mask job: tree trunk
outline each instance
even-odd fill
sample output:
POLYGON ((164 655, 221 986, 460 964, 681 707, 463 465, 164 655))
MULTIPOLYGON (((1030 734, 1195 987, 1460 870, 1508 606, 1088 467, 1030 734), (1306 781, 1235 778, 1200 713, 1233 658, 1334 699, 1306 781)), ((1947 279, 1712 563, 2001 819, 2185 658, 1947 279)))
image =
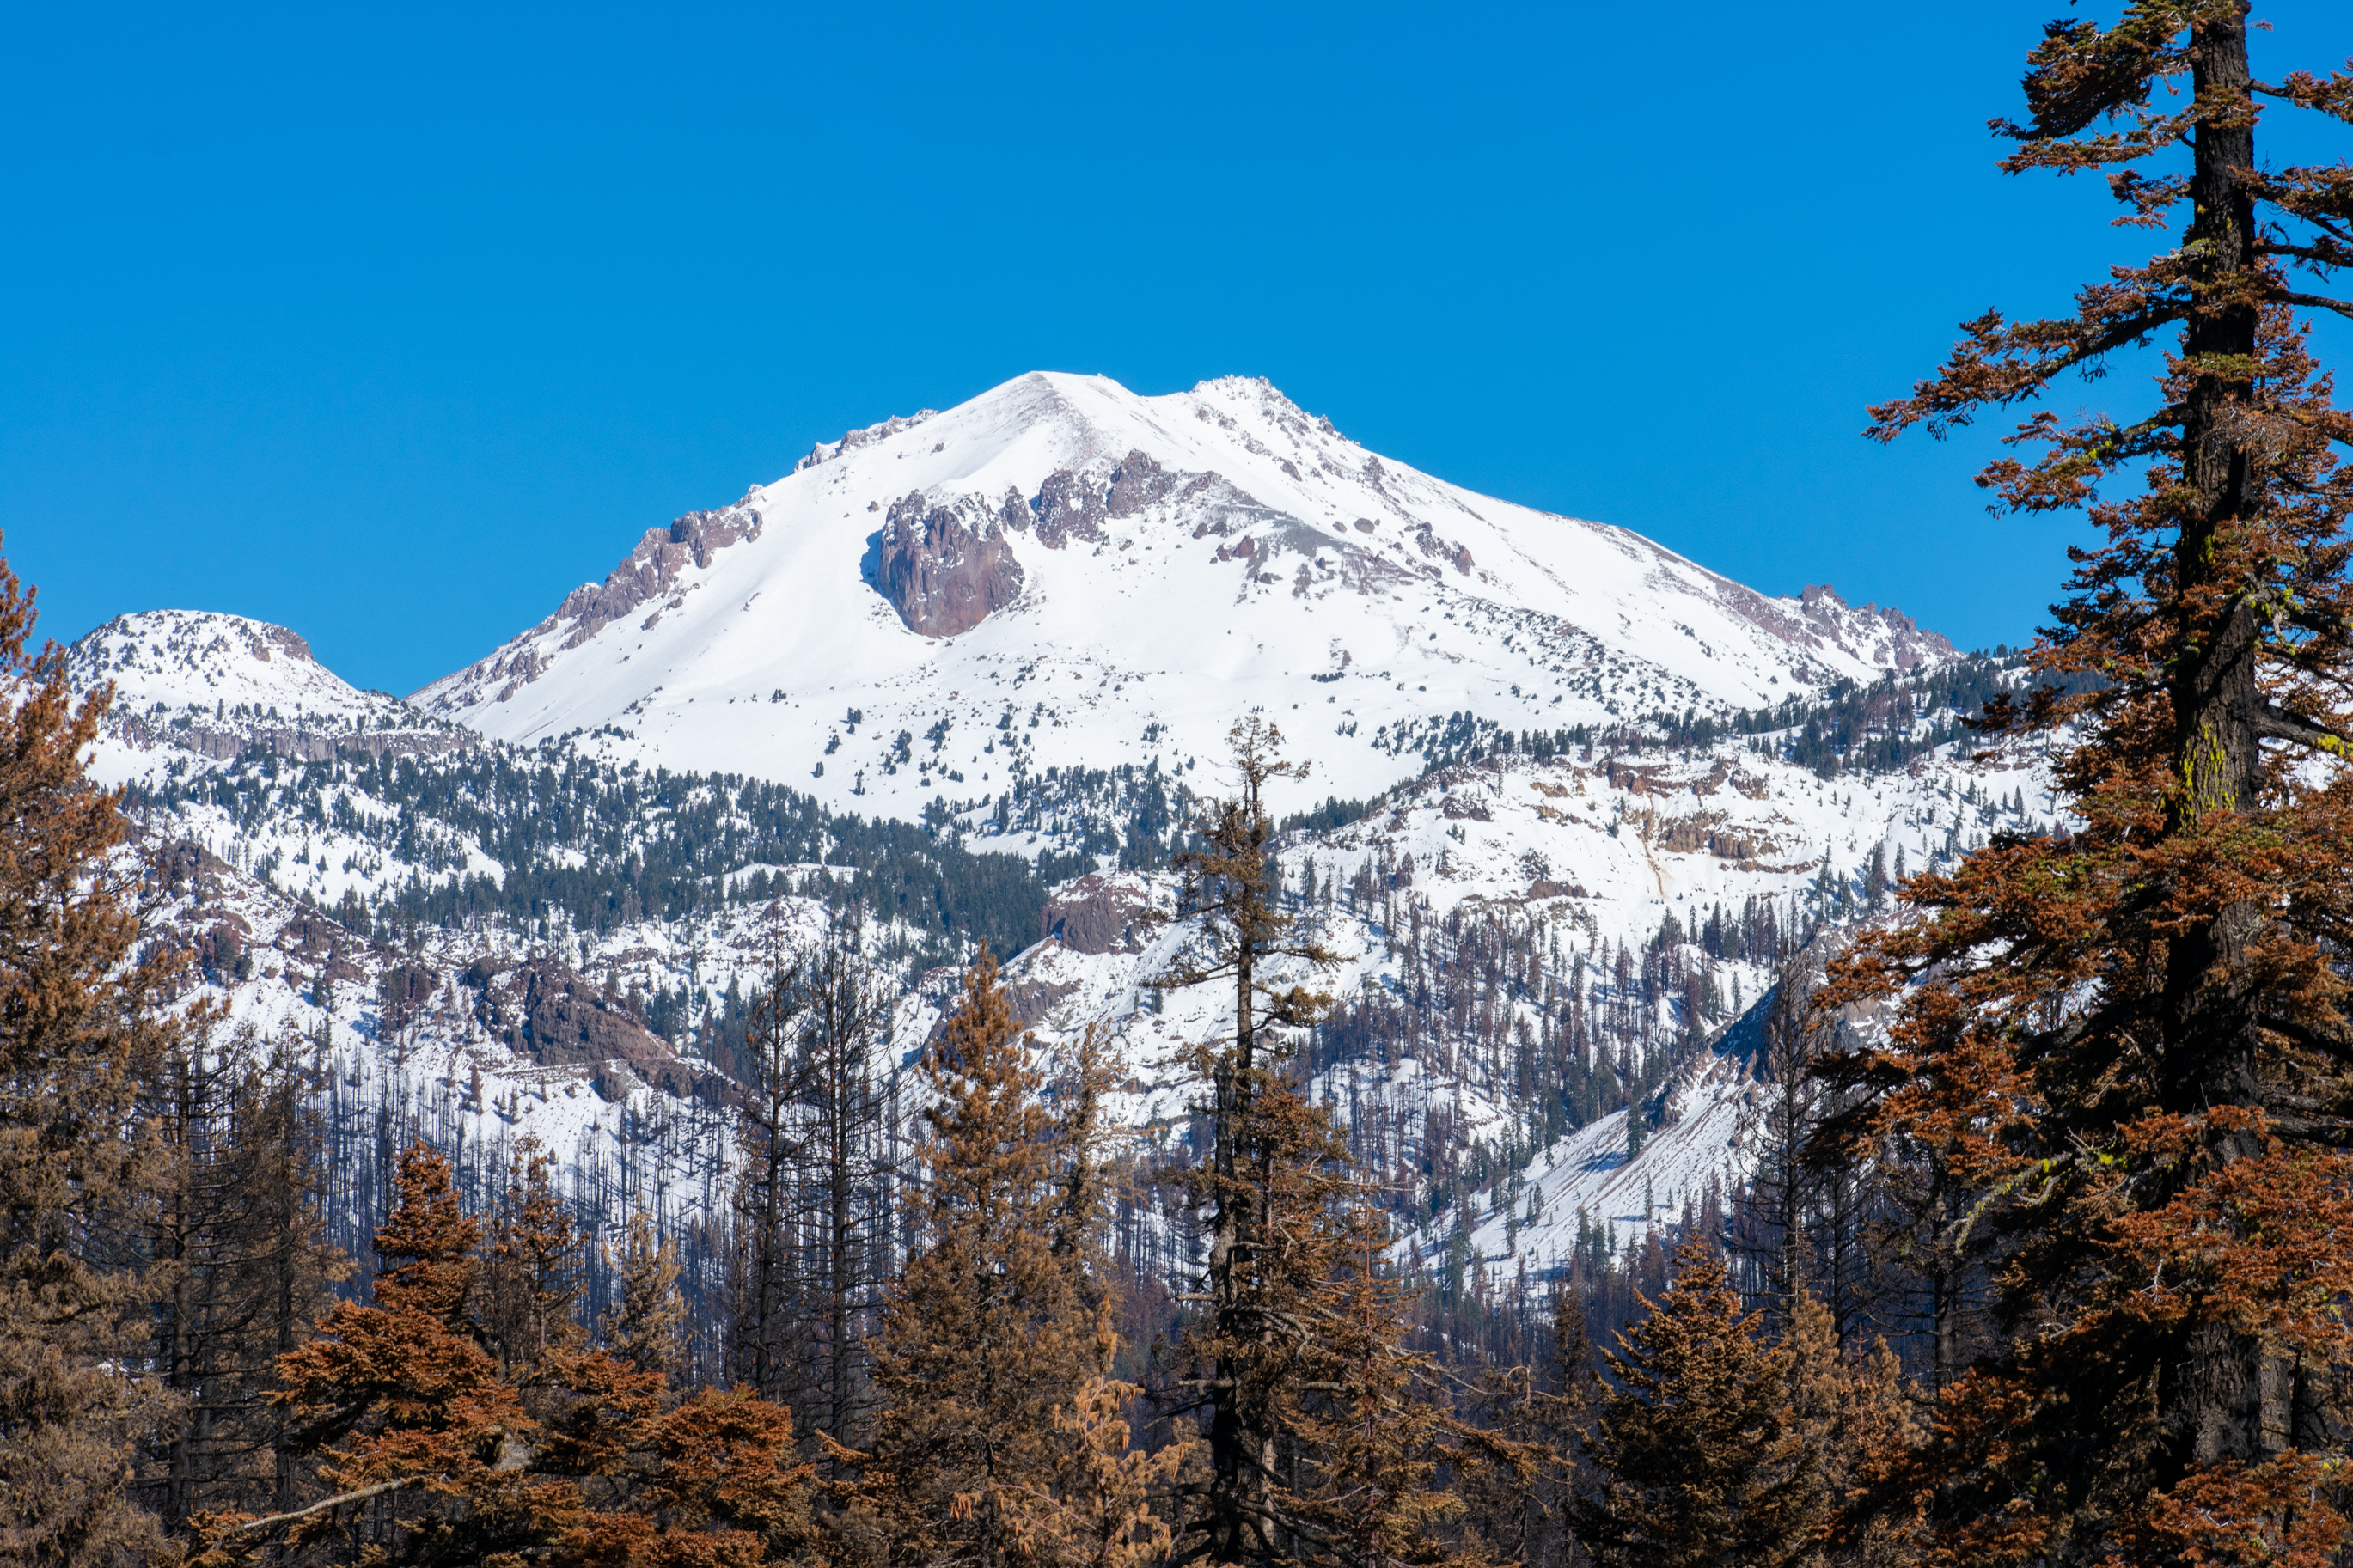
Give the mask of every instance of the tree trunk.
MULTIPOLYGON (((2256 609, 2230 579, 2228 532, 2245 517, 2250 500, 2249 458, 2233 413, 2253 389, 2243 374, 2198 374, 2189 392, 2183 436, 2184 479, 2194 499, 2175 546, 2176 592, 2187 600, 2217 595, 2221 615, 2200 644, 2180 650, 2173 684, 2179 792, 2172 815, 2175 831, 2192 832, 2210 816, 2242 813, 2256 805, 2263 760, 2254 724, 2261 699, 2256 679, 2260 627, 2256 609)), ((2257 1043, 2242 965, 2263 916, 2258 901, 2225 906, 2207 926, 2174 942, 2168 955, 2160 1013, 2168 1056, 2177 1065, 2173 1110, 2191 1115, 2213 1106, 2258 1106, 2257 1043)), ((2264 1450, 2263 1353, 2258 1340, 2211 1324, 2197 1331, 2159 1397, 2176 1465, 2256 1459, 2264 1450)), ((2195 133, 2189 244, 2200 280, 2230 279, 2253 266, 2253 204, 2241 175, 2255 164, 2252 120, 2242 115, 2232 123, 2200 123, 2195 133)), ((2251 102, 2244 7, 2227 20, 2195 30, 2193 54, 2196 100, 2222 109, 2251 102)), ((2251 363, 2257 347, 2257 311, 2235 303, 2194 313, 2184 338, 2188 354, 2251 363)), ((2224 1162, 2258 1152, 2256 1140, 2243 1133, 2218 1137, 2213 1154, 2224 1162)))

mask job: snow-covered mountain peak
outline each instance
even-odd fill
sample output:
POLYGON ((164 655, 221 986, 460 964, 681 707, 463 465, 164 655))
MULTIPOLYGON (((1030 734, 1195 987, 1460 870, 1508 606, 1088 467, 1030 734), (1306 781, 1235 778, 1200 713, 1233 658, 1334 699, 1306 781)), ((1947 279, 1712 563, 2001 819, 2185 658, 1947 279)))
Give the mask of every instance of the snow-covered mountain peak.
POLYGON ((384 693, 356 689, 316 660, 304 638, 289 628, 239 616, 164 609, 121 616, 87 634, 68 649, 68 679, 83 694, 111 682, 114 695, 90 768, 106 784, 120 784, 183 764, 191 757, 233 759, 258 746, 278 756, 318 760, 351 752, 414 753, 470 749, 480 743, 478 735, 384 693))
POLYGON ((1403 772, 1376 735, 1461 712, 1512 731, 1776 705, 1787 697, 1951 658, 1950 645, 1894 612, 1847 605, 1826 589, 1768 599, 1623 529, 1544 513, 1466 491, 1365 449, 1261 380, 1225 377, 1163 396, 1141 396, 1104 377, 1043 372, 1019 376, 946 411, 891 418, 818 447, 794 471, 729 507, 649 531, 605 581, 575 589, 544 622, 416 696, 431 710, 503 740, 579 734, 611 755, 803 783, 837 807, 911 818, 936 798, 984 802, 1022 773, 1129 763, 1174 770, 1217 750, 1233 717, 1254 707, 1280 715, 1320 767, 1309 792, 1370 795, 1403 772))
POLYGON ((231 713, 242 710, 257 717, 284 718, 372 715, 402 708, 396 699, 354 689, 315 660, 305 639, 289 628, 238 616, 198 611, 162 610, 120 616, 76 641, 68 651, 69 675, 77 688, 87 690, 111 680, 114 686, 113 712, 121 715, 156 711, 231 713))

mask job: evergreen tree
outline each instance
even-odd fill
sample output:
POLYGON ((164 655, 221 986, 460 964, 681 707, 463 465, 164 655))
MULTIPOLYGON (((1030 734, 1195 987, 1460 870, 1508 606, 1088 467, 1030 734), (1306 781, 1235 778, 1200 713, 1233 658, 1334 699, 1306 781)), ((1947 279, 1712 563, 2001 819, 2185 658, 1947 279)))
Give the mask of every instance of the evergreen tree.
POLYGON ((551 1353, 584 1348, 588 1335, 577 1318, 586 1259, 586 1247, 566 1205, 554 1189, 551 1158, 533 1135, 526 1134, 510 1154, 508 1183, 489 1228, 472 1305, 483 1342, 510 1382, 533 1383, 551 1353))
MULTIPOLYGON (((1785 1342, 1789 1358, 1791 1415, 1804 1449, 1818 1470, 1826 1521, 1869 1490, 1872 1481, 1918 1440, 1912 1394, 1903 1384, 1899 1362, 1883 1336, 1863 1354, 1842 1351, 1838 1322, 1830 1307, 1809 1293, 1799 1296, 1785 1342)), ((1838 1531, 1815 1560, 1843 1564, 1893 1563, 1905 1560, 1899 1531, 1862 1509, 1851 1527, 1838 1531)))
POLYGON ((870 1325, 891 1254, 895 1170, 886 1121, 890 1111, 887 1086, 879 1078, 876 1046, 887 1028, 892 994, 863 958, 860 926, 843 921, 806 968, 807 995, 794 1077, 803 1116, 798 1149, 799 1185, 804 1194, 802 1227, 816 1258, 808 1296, 824 1326, 818 1351, 818 1388, 809 1405, 828 1436, 846 1446, 853 1441, 863 1407, 870 1325))
POLYGON ((886 1024, 892 995, 863 953, 863 930, 853 918, 833 921, 824 937, 781 958, 754 1002, 739 1062, 746 1105, 737 1131, 742 1160, 735 1191, 734 1376, 766 1397, 792 1402, 806 1414, 805 1426, 850 1447, 866 1404, 867 1340, 894 1242, 892 1226, 897 1177, 889 1087, 880 1075, 876 1047, 886 1024))
POLYGON ((679 1286, 680 1268, 677 1250, 670 1236, 658 1227, 649 1213, 639 1207, 628 1215, 618 1261, 607 1258, 607 1268, 617 1276, 619 1301, 600 1321, 600 1332, 611 1353, 636 1370, 673 1379, 682 1366, 681 1327, 687 1315, 679 1286))
POLYGON ((164 1076, 159 1129, 174 1154, 172 1181, 157 1203, 151 1244, 153 1256, 170 1265, 169 1289, 155 1304, 153 1347, 165 1381, 180 1397, 182 1415, 151 1463, 149 1490, 167 1525, 178 1528, 195 1513, 243 1507, 292 1508, 298 1484, 290 1456, 277 1452, 284 1413, 267 1397, 278 1386, 277 1358, 308 1339, 330 1306, 329 1290, 349 1274, 348 1259, 325 1242, 316 1198, 319 1184, 316 1118, 307 1110, 308 1077, 293 1064, 296 1041, 264 1049, 249 1029, 195 1035, 174 1055, 164 1076))
POLYGON ((1604 1353, 1612 1382, 1601 1391, 1585 1449, 1595 1474, 1591 1489, 1572 1505, 1573 1527, 1580 1542, 1602 1568, 1695 1568, 1705 1563, 1765 1568, 1795 1562, 1813 1540, 1820 1515, 1818 1477, 1792 1410, 1789 1352, 1769 1348, 1757 1338, 1759 1314, 1744 1314, 1722 1258, 1695 1238, 1678 1254, 1674 1277, 1661 1300, 1641 1300, 1650 1316, 1618 1336, 1618 1351, 1604 1353))
POLYGON ((1970 321, 1942 373, 1874 412, 1873 436, 1946 428, 2043 395, 2057 377, 2163 335, 2168 347, 2149 410, 2116 417, 2031 410, 1981 481, 2003 505, 2031 513, 2086 509, 2106 542, 2073 552, 2077 570, 2029 663, 2052 686, 1986 705, 1987 733, 2047 735, 2059 743, 2058 790, 2077 827, 2064 836, 2001 835, 1951 872, 1914 878, 1906 897, 1933 918, 1864 946, 1830 997, 1845 1003, 1914 984, 1888 1047, 1846 1064, 1877 1097, 1856 1136, 1887 1162, 1933 1155, 1948 1196, 1938 1231, 2000 1256, 2000 1341, 1946 1390, 1935 1439, 1910 1457, 1890 1493, 1928 1498, 1927 1542, 1954 1559, 2168 1560, 2226 1539, 2320 1553, 2349 1529, 2336 1467, 2353 1343, 2338 1306, 2351 1290, 2353 1029, 2344 1014, 2346 936, 2353 925, 2353 601, 2343 523, 2353 489, 2335 449, 2353 441, 2296 313, 2353 306, 2304 291, 2295 275, 2353 264, 2353 167, 2267 165, 2255 144, 2266 104, 2353 121, 2353 75, 2252 78, 2245 0, 2135 1, 2112 24, 2053 22, 2031 57, 2009 170, 2106 171, 2127 225, 2182 227, 2160 255, 2081 290, 2073 315, 2014 323, 1994 311, 1970 321))
POLYGON ((1198 935, 1156 984, 1162 988, 1229 984, 1235 1003, 1233 1035, 1196 1047, 1193 1068, 1209 1094, 1198 1106, 1209 1134, 1206 1157, 1176 1177, 1183 1199, 1207 1236, 1208 1254, 1178 1344, 1180 1406, 1204 1414, 1209 1475, 1189 1493, 1192 1507, 1176 1541, 1176 1560, 1261 1563, 1321 1549, 1334 1538, 1304 1502, 1306 1466, 1343 1462, 1317 1448, 1335 1429, 1318 1423, 1320 1396, 1331 1394, 1335 1291, 1344 1287, 1349 1254, 1347 1211, 1358 1190, 1327 1112, 1307 1102, 1288 1068, 1294 1037, 1329 1010, 1330 998, 1281 976, 1282 965, 1320 968, 1335 959, 1321 943, 1299 934, 1279 903, 1279 875, 1268 850, 1275 833, 1263 796, 1270 781, 1304 776, 1305 765, 1280 762, 1281 732, 1252 715, 1230 732, 1239 793, 1208 805, 1195 825, 1199 846, 1178 858, 1186 886, 1182 907, 1202 918, 1198 935))
POLYGON ((847 1505, 842 1534, 876 1560, 895 1563, 966 1562, 987 1568, 1034 1559, 1041 1549, 1029 1523, 1039 1497, 1050 1495, 1063 1447, 1055 1415, 1076 1408, 1100 1367, 1081 1277, 1082 1255, 1055 1249, 1056 1215, 1066 1188, 1056 1153, 1068 1143, 1039 1099, 1044 1077, 1032 1065, 989 955, 966 973, 963 999, 922 1064, 929 1135, 922 1152, 922 1194, 906 1268, 885 1300, 874 1352, 874 1380, 885 1402, 870 1450, 828 1449, 860 1477, 838 1493, 847 1505))
POLYGON ((179 1028, 159 1004, 185 956, 156 943, 139 955, 133 864, 116 854, 125 836, 115 796, 96 789, 80 769, 111 693, 72 702, 61 648, 27 652, 34 596, 0 562, 0 1558, 59 1564, 112 1563, 161 1551, 153 1518, 124 1496, 133 1447, 171 1408, 163 1385, 142 1370, 150 1303, 168 1291, 171 1265, 151 1261, 144 1242, 154 1199, 171 1178, 171 1161, 142 1104, 179 1028))
POLYGON ((1385 1221, 1361 1201, 1349 1208, 1322 1331, 1310 1341, 1295 1433, 1302 1457, 1273 1500, 1299 1561, 1333 1564, 1451 1564, 1470 1568, 1484 1560, 1462 1541, 1463 1498, 1445 1481, 1489 1463, 1517 1470, 1526 1461, 1490 1434, 1473 1432, 1452 1416, 1433 1358, 1405 1347, 1410 1323, 1404 1292, 1383 1258, 1389 1237, 1385 1221))

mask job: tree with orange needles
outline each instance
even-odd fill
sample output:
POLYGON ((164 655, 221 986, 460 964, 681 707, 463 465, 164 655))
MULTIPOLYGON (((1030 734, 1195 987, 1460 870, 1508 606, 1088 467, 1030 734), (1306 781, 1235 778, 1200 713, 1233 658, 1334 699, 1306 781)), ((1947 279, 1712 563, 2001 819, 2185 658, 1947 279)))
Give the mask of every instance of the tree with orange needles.
POLYGON ((153 1522, 123 1495, 132 1446, 169 1415, 164 1389, 138 1370, 152 1302, 168 1270, 140 1242, 168 1160, 140 1103, 181 1023, 156 1003, 184 966, 185 955, 155 942, 141 956, 136 867, 119 854, 126 834, 115 796, 92 785, 80 766, 111 693, 75 700, 58 646, 29 651, 35 598, 0 562, 0 1559, 60 1563, 109 1563, 161 1550, 153 1522))
POLYGON ((2353 607, 2344 521, 2353 489, 2339 461, 2353 427, 2307 346, 2305 317, 2353 307, 2306 287, 2353 261, 2353 168, 2264 165, 2255 134, 2273 104, 2353 122, 2353 74, 2253 77, 2245 0, 2136 0, 2112 26, 2057 21, 2030 57, 2024 123, 1995 122, 2016 144, 2005 170, 2104 173, 2129 226, 2182 227, 2162 253, 2080 290, 2073 313, 2044 321, 1978 317, 1940 373, 1873 413, 1878 439, 1923 424, 1934 434, 2040 396, 2067 370, 2099 371, 2118 351, 2164 342, 2154 408, 2125 418, 2028 409, 1979 480, 2000 506, 2036 514, 2086 509, 2106 541, 2072 552, 2075 573, 2031 657, 2043 678, 2094 677, 2098 690, 1989 703, 1984 731, 2048 742, 2075 823, 2065 835, 2000 837, 1953 872, 1914 878, 1904 896, 1927 919, 1862 944, 1840 967, 1826 1005, 1908 990, 1891 1038, 1837 1065, 1870 1099, 1845 1131, 1891 1157, 1933 1164, 1956 1194, 1939 1244, 1983 1258, 1993 1271, 2001 1348, 1957 1375, 1923 1446, 1884 1457, 1878 1499, 1910 1519, 1941 1562, 2323 1560, 2348 1539, 2340 1470, 2353 1350, 2342 1310, 2353 1289, 2353 1033, 2344 1011, 2353 904, 2353 607))

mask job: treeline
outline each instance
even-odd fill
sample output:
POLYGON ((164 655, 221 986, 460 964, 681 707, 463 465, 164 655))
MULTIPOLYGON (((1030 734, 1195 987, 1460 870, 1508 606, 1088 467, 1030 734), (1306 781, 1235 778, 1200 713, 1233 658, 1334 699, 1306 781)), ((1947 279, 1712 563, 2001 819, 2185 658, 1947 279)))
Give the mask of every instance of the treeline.
MULTIPOLYGON (((1425 773, 1502 755, 1555 757, 1707 752, 1728 742, 1804 766, 1826 778, 1896 772, 1946 746, 1966 741, 1989 701, 2018 693, 2029 672, 2024 654, 2001 645, 1915 675, 1887 675, 1869 684, 1839 679, 1810 700, 1792 693, 1777 705, 1714 713, 1664 710, 1622 722, 1516 730, 1465 710, 1382 726, 1373 743, 1395 755, 1418 754, 1425 773)), ((2101 689, 2101 679, 2078 672, 2041 673, 2028 682, 2062 697, 2101 689)))
POLYGON ((345 892, 332 912, 360 934, 393 942, 421 926, 453 930, 493 921, 531 937, 704 917, 790 893, 904 929, 915 944, 908 962, 916 970, 955 961, 976 942, 1006 958, 1035 940, 1045 899, 1054 885, 1105 864, 1154 871, 1180 848, 1192 792, 1156 763, 1018 773, 997 796, 976 802, 933 801, 917 823, 833 813, 812 796, 762 780, 597 762, 564 741, 528 750, 498 744, 431 755, 351 754, 305 763, 259 745, 216 768, 174 769, 160 783, 131 785, 124 804, 138 813, 206 806, 223 813, 235 841, 223 851, 258 877, 295 881, 315 863, 364 873, 378 893, 345 892), (1034 853, 987 849, 989 838, 1035 835, 1043 841, 1034 853))

